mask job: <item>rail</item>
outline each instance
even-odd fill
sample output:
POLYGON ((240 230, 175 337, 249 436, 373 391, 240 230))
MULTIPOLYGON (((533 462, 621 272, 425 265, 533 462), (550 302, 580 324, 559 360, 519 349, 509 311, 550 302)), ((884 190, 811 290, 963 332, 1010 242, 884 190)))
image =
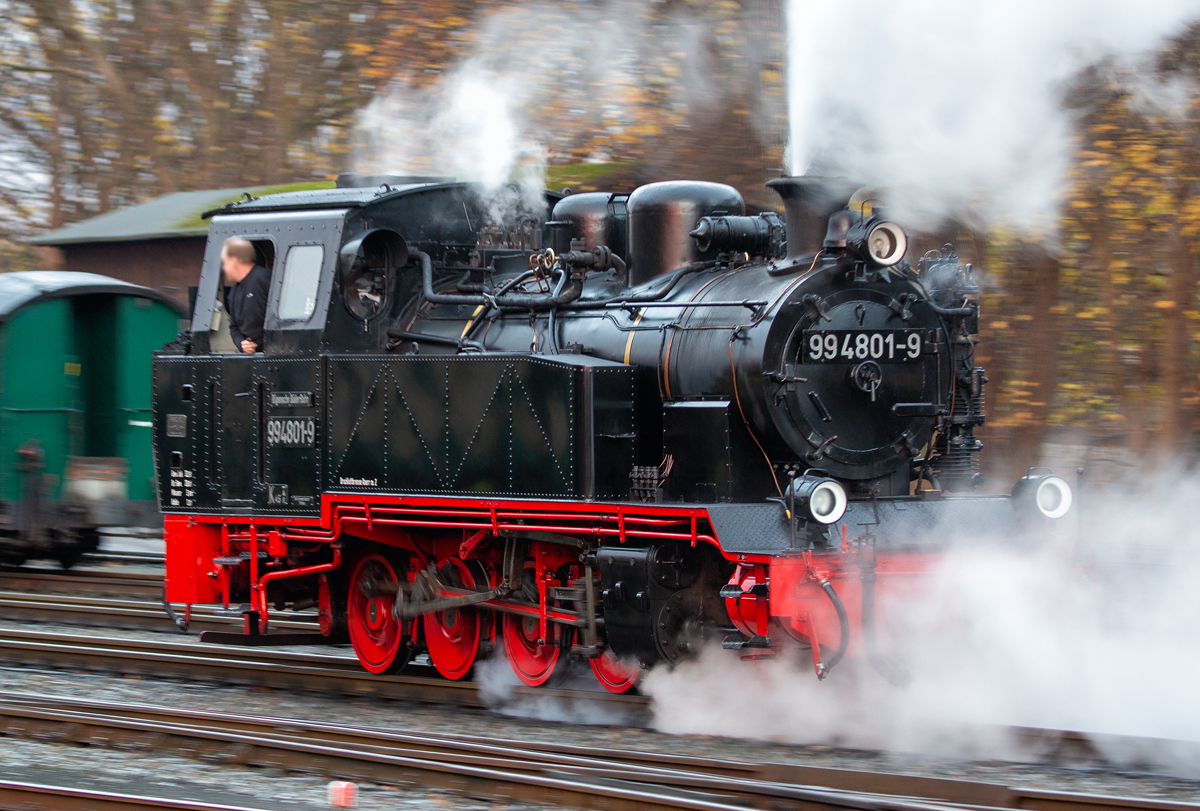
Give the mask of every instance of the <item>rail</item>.
POLYGON ((1066 811, 1102 808, 1112 811, 1196 811, 1197 804, 1050 791, 986 782, 771 763, 754 763, 618 749, 454 735, 434 735, 284 719, 10 692, 0 694, 0 733, 133 749, 152 741, 157 751, 168 750, 205 759, 323 774, 384 784, 416 784, 499 798, 608 809, 688 809, 692 811, 723 811, 752 807, 780 809, 858 809, 862 811, 945 811, 946 807, 1007 808, 1066 811))
MULTIPOLYGON (((10 665, 17 664, 184 679, 194 682, 249 685, 340 695, 365 696, 459 706, 489 707, 474 683, 443 680, 430 668, 412 666, 411 674, 377 675, 366 672, 355 658, 293 649, 232 647, 164 638, 137 639, 22 629, 0 629, 0 657, 10 665)), ((591 708, 609 708, 629 723, 644 723, 648 699, 599 691, 579 691, 517 685, 510 689, 511 700, 556 700, 566 706, 584 705, 591 708)))
POLYGON ((31 811, 38 809, 53 809, 57 811, 143 811, 147 809, 160 809, 164 811, 252 811, 252 807, 214 804, 153 796, 139 795, 7 780, 0 780, 0 807, 8 809, 20 809, 31 811))

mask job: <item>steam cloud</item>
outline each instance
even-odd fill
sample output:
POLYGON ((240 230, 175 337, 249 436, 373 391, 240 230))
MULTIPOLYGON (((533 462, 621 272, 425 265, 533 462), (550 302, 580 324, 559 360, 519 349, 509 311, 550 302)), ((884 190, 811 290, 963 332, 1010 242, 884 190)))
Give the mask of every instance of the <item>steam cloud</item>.
MULTIPOLYGON (((358 131, 360 146, 356 169, 368 174, 448 175, 481 183, 492 195, 499 195, 503 187, 515 178, 525 199, 536 211, 544 184, 545 148, 521 130, 516 110, 522 99, 519 83, 470 62, 431 90, 417 91, 398 84, 370 104, 360 117, 358 131)), ((504 210, 516 201, 496 199, 492 215, 495 220, 503 219, 504 210)))
MULTIPOLYGON (((892 626, 882 634, 906 661, 914 681, 898 689, 848 659, 823 683, 796 660, 746 664, 717 649, 678 669, 652 671, 643 687, 655 700, 656 724, 665 731, 776 738, 788 741, 995 755, 1017 746, 998 726, 1012 724, 1200 740, 1200 712, 1192 695, 1200 676, 1200 545, 1190 506, 1200 502, 1200 480, 1166 481, 1124 500, 1092 501, 1082 508, 1094 516, 1078 550, 1070 537, 1031 552, 966 537, 936 566, 927 600, 879 607, 892 626)), ((1102 56, 1142 54, 1176 31, 1197 4, 1182 0, 1031 3, 856 0, 851 5, 789 0, 790 171, 842 174, 885 187, 896 216, 918 227, 954 210, 1037 229, 1051 224, 1067 164, 1072 124, 1060 101, 1064 85, 1078 68, 1102 56)), ((651 52, 634 32, 649 3, 621 2, 565 8, 537 3, 488 16, 475 32, 470 57, 429 87, 401 80, 362 112, 355 168, 368 173, 451 174, 496 188, 516 176, 531 195, 541 192, 546 162, 553 159, 605 161, 637 138, 639 91, 651 52), (584 134, 598 132, 586 153, 577 153, 584 134)), ((665 34, 679 43, 680 97, 664 100, 685 118, 719 93, 706 84, 702 50, 686 47, 706 34, 700 25, 680 15, 665 34)), ((499 656, 478 671, 487 696, 512 712, 575 718, 576 710, 514 701, 508 665, 499 656)), ((1151 105, 1172 101, 1172 92, 1148 80, 1144 96, 1151 105)))
MULTIPOLYGON (((401 75, 360 114, 355 131, 355 170, 371 174, 443 174, 497 188, 515 177, 530 195, 541 192, 547 163, 594 163, 658 159, 651 140, 660 127, 686 130, 695 117, 719 108, 735 95, 743 101, 746 87, 716 80, 714 42, 725 52, 736 48, 743 78, 756 77, 768 54, 759 8, 737 13, 745 41, 734 43, 719 21, 649 0, 616 0, 563 5, 533 1, 486 14, 470 29, 466 57, 431 84, 401 75)), ((751 118, 767 129, 776 125, 774 100, 755 100, 749 105, 751 118)))
MULTIPOLYGON (((603 725, 630 725, 638 722, 638 713, 635 709, 623 710, 615 706, 607 706, 590 701, 584 696, 574 699, 563 696, 551 696, 547 690, 541 694, 517 693, 522 684, 509 664, 503 644, 500 640, 489 658, 476 664, 473 678, 486 705, 494 712, 511 716, 574 724, 603 725)), ((576 664, 564 677, 552 679, 552 686, 560 686, 578 691, 599 690, 588 667, 576 664)))
MULTIPOLYGON (((664 731, 769 738, 804 744, 830 744, 993 757, 1017 754, 1021 744, 1001 728, 1014 725, 1200 742, 1200 705, 1194 696, 1200 674, 1200 530, 1196 529, 1193 506, 1200 502, 1200 478, 1162 479, 1123 498, 1093 497, 1082 506, 1088 520, 1078 540, 1072 527, 1050 544, 978 537, 963 538, 934 569, 922 599, 882 602, 883 642, 910 671, 913 680, 902 688, 889 685, 864 662, 847 659, 822 683, 799 659, 747 664, 721 650, 708 650, 701 660, 672 670, 655 669, 643 684, 655 703, 656 725, 664 731)), ((1118 762, 1150 759, 1162 768, 1193 775, 1200 773, 1193 746, 1186 753, 1160 746, 1108 751, 1118 762)))
POLYGON ((998 0, 954 3, 943 0, 856 0, 850 3, 789 0, 789 163, 792 174, 839 174, 886 187, 888 203, 907 224, 928 226, 948 213, 968 211, 988 222, 1005 221, 1036 231, 1053 230, 1056 201, 1060 194, 1069 155, 1070 120, 1061 103, 1066 82, 1078 69, 1102 57, 1126 59, 1158 45, 1200 13, 1195 0, 1093 0, 1089 2, 1005 2, 998 0))

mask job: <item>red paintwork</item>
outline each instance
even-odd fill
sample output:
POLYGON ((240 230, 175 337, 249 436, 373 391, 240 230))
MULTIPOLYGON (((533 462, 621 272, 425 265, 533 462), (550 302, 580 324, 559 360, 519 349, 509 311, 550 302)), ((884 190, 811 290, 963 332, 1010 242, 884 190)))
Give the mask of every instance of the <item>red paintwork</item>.
POLYGON ((537 531, 582 533, 621 539, 641 537, 715 543, 704 509, 673 505, 614 504, 579 502, 498 500, 470 498, 387 496, 360 494, 327 494, 322 497, 321 519, 296 518, 291 516, 246 518, 240 521, 225 515, 194 516, 194 521, 246 527, 238 538, 249 539, 249 528, 256 525, 280 528, 284 540, 336 540, 344 524, 354 524, 353 534, 368 538, 391 526, 417 529, 488 530, 495 534, 505 531, 537 531))
POLYGON ((335 615, 335 607, 327 573, 318 576, 318 624, 320 632, 326 636, 330 636, 337 625, 338 619, 335 615))
MULTIPOLYGON (((445 677, 452 680, 462 679, 469 674, 477 656, 482 629, 478 610, 472 606, 443 612, 428 613, 422 618, 425 638, 430 657, 436 669, 445 677)), ((475 588, 477 584, 468 566, 458 558, 446 557, 438 568, 443 574, 456 573, 465 588, 475 588)))
POLYGON ((635 686, 641 675, 641 669, 635 664, 627 664, 617 659, 610 651, 606 650, 603 654, 590 660, 590 665, 597 680, 608 691, 619 694, 627 692, 635 686))
MULTIPOLYGON (((766 599, 748 594, 726 600, 726 607, 736 627, 745 635, 769 635, 773 643, 810 646, 815 633, 818 642, 829 648, 836 647, 840 632, 836 611, 819 585, 819 578, 827 578, 843 603, 850 621, 851 633, 847 656, 861 655, 861 623, 862 585, 855 539, 848 539, 845 553, 829 555, 782 554, 772 559, 769 565, 740 566, 730 581, 747 593, 766 576, 769 580, 769 595, 766 599)), ((903 597, 928 568, 930 556, 911 554, 878 555, 876 566, 876 619, 886 616, 888 603, 903 597)), ((821 662, 818 653, 813 664, 821 662)))
POLYGON ((221 528, 208 523, 198 522, 188 516, 168 515, 164 517, 164 537, 166 541, 165 572, 165 600, 172 603, 203 604, 216 602, 219 596, 215 580, 207 575, 219 568, 212 563, 212 559, 220 554, 221 528))
MULTIPOLYGON (((340 568, 342 561, 342 552, 340 544, 333 544, 333 561, 327 564, 321 564, 291 569, 279 569, 264 574, 259 580, 258 592, 259 596, 259 608, 261 619, 264 633, 268 624, 269 611, 267 597, 267 583, 273 580, 328 573, 340 568)), ((278 531, 272 531, 271 536, 278 536, 278 531)), ((286 557, 286 549, 282 552, 286 557)), ((326 635, 330 632, 323 630, 326 635)))
MULTIPOLYGON (((229 583, 211 557, 255 549, 264 539, 274 561, 263 561, 268 573, 258 578, 258 559, 250 558, 252 592, 265 617, 267 580, 333 570, 337 565, 286 571, 277 552, 314 547, 350 535, 409 551, 413 558, 408 578, 436 561, 440 569, 450 563, 462 576, 467 589, 478 585, 465 560, 478 560, 495 586, 502 560, 491 538, 506 532, 546 532, 620 542, 648 538, 710 544, 722 549, 704 508, 685 505, 635 504, 331 493, 323 496, 320 519, 288 517, 166 516, 168 599, 173 602, 211 602, 228 597, 229 583)), ((851 628, 848 656, 861 655, 861 589, 858 538, 848 538, 842 526, 844 552, 816 556, 794 553, 774 555, 721 553, 739 565, 729 584, 741 586, 742 596, 726 598, 726 606, 736 628, 747 637, 769 637, 773 647, 811 647, 814 640, 832 650, 841 635, 837 615, 819 582, 826 579, 838 594, 848 614, 851 628), (767 583, 769 596, 750 594, 754 586, 767 583)), ((503 617, 503 625, 514 634, 504 644, 519 676, 530 685, 547 681, 561 650, 553 645, 563 621, 571 618, 545 602, 547 588, 572 585, 580 574, 576 550, 559 544, 534 543, 529 564, 542 604, 503 617), (564 565, 573 567, 566 584, 555 580, 564 565)), ((449 678, 461 678, 470 671, 481 636, 495 640, 495 626, 481 621, 499 604, 486 603, 462 611, 452 629, 431 614, 424 617, 425 640, 435 664, 449 678)), ((886 617, 888 603, 910 587, 929 565, 929 556, 888 554, 877 557, 876 618, 886 617)), ((592 662, 598 679, 608 689, 628 689, 637 677, 626 669, 592 662)), ((747 648, 746 655, 770 653, 747 648)))
POLYGON ((525 617, 512 614, 503 614, 503 642, 510 665, 520 680, 530 686, 539 686, 547 682, 554 673, 560 661, 561 649, 557 643, 562 627, 554 624, 547 633, 550 638, 539 639, 539 620, 533 616, 525 617))
POLYGON ((347 600, 347 623, 351 642, 361 664, 371 673, 386 673, 396 664, 398 656, 406 641, 401 624, 392 614, 395 594, 367 597, 357 585, 366 574, 382 575, 393 583, 399 583, 399 577, 388 560, 380 554, 370 554, 360 559, 351 577, 347 600))

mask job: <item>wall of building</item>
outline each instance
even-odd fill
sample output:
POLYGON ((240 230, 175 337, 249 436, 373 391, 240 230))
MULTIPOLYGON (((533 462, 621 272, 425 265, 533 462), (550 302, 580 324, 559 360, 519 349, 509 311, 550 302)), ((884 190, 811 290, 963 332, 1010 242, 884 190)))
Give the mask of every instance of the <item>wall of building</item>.
POLYGON ((198 284, 204 253, 206 237, 192 237, 105 243, 86 243, 62 246, 62 270, 97 273, 158 290, 176 299, 186 307, 188 298, 188 287, 198 284))

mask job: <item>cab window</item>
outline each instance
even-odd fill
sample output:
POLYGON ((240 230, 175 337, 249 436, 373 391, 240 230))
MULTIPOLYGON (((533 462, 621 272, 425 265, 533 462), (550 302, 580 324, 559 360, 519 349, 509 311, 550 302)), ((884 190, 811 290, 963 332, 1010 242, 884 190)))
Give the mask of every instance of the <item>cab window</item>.
POLYGON ((315 310, 324 257, 324 247, 320 245, 296 245, 288 248, 283 267, 283 275, 278 305, 278 316, 280 321, 307 321, 315 310))
MULTIPOLYGON (((229 317, 225 302, 230 290, 220 269, 218 260, 218 273, 220 277, 220 283, 217 288, 211 316, 209 332, 209 351, 213 353, 240 354, 242 350, 234 344, 231 336, 229 317)), ((258 238, 248 235, 238 235, 250 240, 256 251, 255 263, 264 267, 269 271, 273 271, 275 259, 275 244, 270 238, 258 238)))

